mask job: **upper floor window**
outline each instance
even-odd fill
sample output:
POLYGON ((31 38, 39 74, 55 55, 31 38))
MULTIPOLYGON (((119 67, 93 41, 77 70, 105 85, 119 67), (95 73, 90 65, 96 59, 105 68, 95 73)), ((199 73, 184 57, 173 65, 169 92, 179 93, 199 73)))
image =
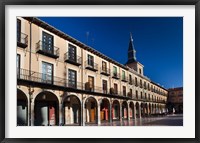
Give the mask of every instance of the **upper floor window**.
POLYGON ((86 90, 93 91, 94 91, 94 77, 90 76, 88 76, 88 85, 86 86, 86 90))
POLYGON ((135 86, 138 86, 137 77, 135 77, 135 86))
POLYGON ((115 75, 116 74, 117 76, 117 67, 113 66, 113 74, 115 75))
POLYGON ((106 80, 102 80, 102 85, 103 83, 102 87, 103 85, 103 93, 107 94, 107 81, 106 80))
POLYGON ((123 86, 123 96, 126 96, 126 86, 123 86))
POLYGON ((54 40, 53 36, 43 31, 42 34, 42 50, 48 53, 54 54, 54 40))
POLYGON ((68 46, 68 56, 69 60, 76 62, 76 47, 70 44, 68 46))
POLYGON ((140 75, 142 73, 140 68, 139 71, 140 75))
POLYGON ((88 65, 92 67, 94 67, 94 57, 93 56, 88 54, 88 65))
POLYGON ((53 80, 53 65, 49 63, 45 62, 42 62, 42 78, 43 82, 50 83, 52 84, 53 80))
POLYGON ((125 71, 122 71, 122 80, 125 80, 125 71))
POLYGON ((104 61, 102 61, 102 71, 107 72, 106 69, 107 71, 107 63, 104 61))
POLYGON ((114 93, 117 94, 118 94, 118 86, 115 82, 114 84, 114 93))
POLYGON ((68 79, 69 85, 67 86, 74 88, 76 88, 77 84, 77 74, 75 70, 69 69, 68 70, 68 79))

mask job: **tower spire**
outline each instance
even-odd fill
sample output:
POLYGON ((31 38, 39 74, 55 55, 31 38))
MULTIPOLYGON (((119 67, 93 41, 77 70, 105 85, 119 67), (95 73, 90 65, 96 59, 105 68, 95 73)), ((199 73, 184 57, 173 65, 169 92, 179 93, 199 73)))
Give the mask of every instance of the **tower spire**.
POLYGON ((136 51, 134 47, 132 35, 131 31, 130 33, 130 38, 128 52, 128 59, 127 64, 130 63, 132 63, 136 61, 136 51))

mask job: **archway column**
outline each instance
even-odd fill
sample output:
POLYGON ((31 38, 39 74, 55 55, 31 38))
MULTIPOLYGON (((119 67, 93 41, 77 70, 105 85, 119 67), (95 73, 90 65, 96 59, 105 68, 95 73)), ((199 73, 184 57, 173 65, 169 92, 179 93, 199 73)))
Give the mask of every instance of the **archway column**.
POLYGON ((130 119, 130 106, 129 108, 130 104, 131 103, 127 103, 127 117, 129 121, 130 119))
POLYGON ((35 123, 34 118, 35 120, 34 116, 34 112, 35 102, 33 100, 31 103, 31 119, 30 117, 31 121, 31 126, 34 126, 34 121, 35 123))
POLYGON ((113 104, 111 100, 110 102, 109 111, 110 109, 109 116, 109 122, 112 123, 112 104, 113 104))
POLYGON ((97 108, 97 122, 99 126, 101 123, 100 108, 100 104, 102 103, 97 104, 98 107, 97 108))
POLYGON ((63 121, 64 117, 63 119, 63 112, 64 114, 63 110, 63 106, 62 103, 59 103, 59 125, 64 124, 64 119, 63 121))
POLYGON ((134 105, 134 110, 133 108, 134 112, 134 116, 133 114, 135 120, 136 118, 136 103, 134 103, 133 107, 134 105))
POLYGON ((122 121, 122 102, 120 102, 119 107, 120 105, 119 109, 120 107, 119 112, 119 120, 122 121))

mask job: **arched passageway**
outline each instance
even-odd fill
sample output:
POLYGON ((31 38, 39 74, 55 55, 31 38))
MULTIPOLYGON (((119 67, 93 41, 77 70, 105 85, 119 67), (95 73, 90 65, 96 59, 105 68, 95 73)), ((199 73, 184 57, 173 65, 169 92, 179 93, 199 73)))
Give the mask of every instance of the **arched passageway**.
POLYGON ((128 119, 128 105, 126 101, 123 101, 122 104, 122 119, 128 119))
POLYGON ((35 118, 34 123, 36 126, 51 126, 58 125, 59 123, 59 103, 57 98, 56 95, 50 92, 46 91, 39 93, 36 97, 35 101, 34 114, 35 118))
POLYGON ((120 105, 119 101, 115 100, 114 102, 113 100, 112 109, 112 119, 115 120, 119 120, 120 118, 120 105))
POLYGON ((110 104, 108 99, 104 98, 104 100, 103 98, 100 106, 100 117, 101 121, 109 121, 110 115, 110 109, 109 111, 110 104))
POLYGON ((97 106, 97 102, 95 98, 94 97, 90 97, 86 99, 85 104, 85 116, 86 114, 85 119, 86 117, 85 121, 88 123, 97 123, 97 117, 98 113, 97 106))
POLYGON ((70 95, 66 97, 63 102, 64 116, 64 124, 77 124, 81 125, 81 103, 78 97, 74 95, 70 95))
POLYGON ((17 125, 20 126, 27 126, 28 124, 28 100, 25 94, 25 93, 18 89, 17 90, 17 125))

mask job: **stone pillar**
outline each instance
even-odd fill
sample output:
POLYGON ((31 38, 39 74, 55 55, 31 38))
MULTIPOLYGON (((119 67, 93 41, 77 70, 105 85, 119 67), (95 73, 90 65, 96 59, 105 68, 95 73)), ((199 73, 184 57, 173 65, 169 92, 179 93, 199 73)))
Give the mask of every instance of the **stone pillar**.
POLYGON ((63 116, 63 112, 62 103, 60 103, 59 106, 59 125, 63 124, 64 119, 63 116))
POLYGON ((122 103, 120 103, 120 107, 118 108, 120 108, 119 113, 119 118, 121 122, 122 120, 122 103))
POLYGON ((134 110, 133 108, 134 112, 134 116, 133 114, 135 120, 136 118, 136 102, 134 105, 134 110))
POLYGON ((97 109, 97 124, 100 125, 101 123, 100 108, 100 103, 96 106, 98 106, 97 109))
POLYGON ((141 103, 139 103, 139 118, 141 118, 141 103))
POLYGON ((109 122, 112 123, 112 102, 110 102, 110 104, 109 109, 110 107, 109 114, 109 122))
POLYGON ((34 118, 35 120, 34 115, 34 108, 35 104, 33 100, 32 99, 31 106, 31 119, 30 117, 31 121, 31 126, 34 126, 34 121, 35 123, 34 118))
POLYGON ((85 123, 86 119, 85 121, 86 117, 86 109, 83 102, 82 103, 82 108, 81 106, 82 110, 82 126, 85 126, 85 123))
POLYGON ((127 115, 128 113, 127 117, 129 121, 130 119, 130 109, 129 104, 131 103, 127 103, 127 115))

